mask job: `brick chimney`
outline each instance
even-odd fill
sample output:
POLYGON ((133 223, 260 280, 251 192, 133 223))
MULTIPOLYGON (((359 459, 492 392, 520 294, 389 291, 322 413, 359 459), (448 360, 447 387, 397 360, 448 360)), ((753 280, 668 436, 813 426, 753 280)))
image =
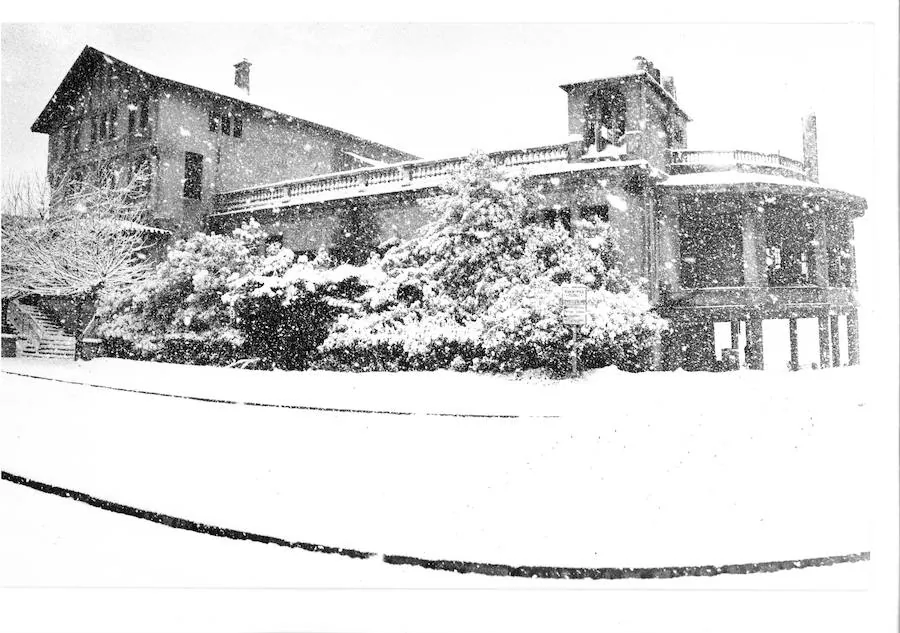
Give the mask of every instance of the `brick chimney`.
POLYGON ((235 71, 235 78, 234 80, 235 86, 247 95, 250 95, 250 68, 251 64, 246 58, 234 65, 235 71))
POLYGON ((816 116, 812 111, 802 119, 803 125, 803 133, 802 137, 803 147, 803 160, 804 170, 808 178, 814 182, 818 183, 819 179, 816 116))

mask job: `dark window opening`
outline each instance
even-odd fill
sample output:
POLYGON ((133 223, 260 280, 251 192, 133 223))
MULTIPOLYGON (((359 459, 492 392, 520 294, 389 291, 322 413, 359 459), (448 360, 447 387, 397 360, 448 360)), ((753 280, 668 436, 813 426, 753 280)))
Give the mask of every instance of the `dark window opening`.
POLYGON ((767 210, 765 218, 766 226, 766 272, 768 286, 782 286, 805 285, 812 283, 811 270, 815 255, 813 223, 803 214, 796 212, 794 207, 785 201, 779 207, 767 210))
POLYGON ((128 131, 129 135, 133 135, 135 133, 137 120, 137 114, 135 110, 129 108, 128 123, 128 131))
POLYGON ((585 120, 584 139, 586 146, 601 151, 609 145, 619 145, 625 133, 626 121, 626 107, 624 97, 620 91, 614 90, 601 90, 591 96, 585 106, 585 120))
POLYGON ((73 134, 72 149, 75 151, 79 151, 81 144, 81 127, 79 123, 75 128, 73 134))
POLYGON ((140 128, 145 131, 149 125, 149 110, 150 106, 149 97, 144 97, 141 102, 140 109, 140 128))
POLYGON ((187 198, 201 200, 202 190, 203 156, 192 152, 185 152, 185 160, 184 197, 187 198))
POLYGON ((242 136, 243 124, 242 115, 234 115, 233 128, 233 136, 236 138, 241 138, 242 136))
POLYGON ((715 287, 732 287, 744 285, 742 228, 739 213, 712 212, 707 208, 701 208, 695 213, 686 214, 681 219, 680 233, 681 241, 681 282, 684 287, 692 288, 715 287))
POLYGON ((222 120, 222 133, 226 135, 231 135, 231 125, 232 117, 231 113, 223 113, 222 120))
POLYGON ((106 139, 108 130, 108 118, 105 112, 99 116, 99 138, 101 141, 106 139))
POLYGON ((91 144, 96 144, 98 137, 98 126, 97 115, 91 117, 91 129, 90 138, 91 144))
POLYGON ((218 132, 219 114, 218 110, 214 109, 210 109, 208 112, 208 128, 210 132, 218 132))
POLYGON ((109 138, 116 138, 117 135, 118 111, 117 107, 113 106, 109 112, 109 138))
POLYGON ((593 221, 599 220, 605 223, 609 222, 609 204, 602 204, 584 208, 581 212, 581 217, 586 220, 593 221))

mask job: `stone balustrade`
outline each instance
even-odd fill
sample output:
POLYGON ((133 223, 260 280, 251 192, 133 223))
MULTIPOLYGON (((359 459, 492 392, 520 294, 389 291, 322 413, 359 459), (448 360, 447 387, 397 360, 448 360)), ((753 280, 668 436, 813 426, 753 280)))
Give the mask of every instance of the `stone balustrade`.
MULTIPOLYGON (((412 161, 385 166, 365 168, 226 192, 216 195, 216 214, 233 213, 259 208, 288 206, 330 197, 339 197, 353 193, 371 194, 397 192, 407 188, 420 188, 438 185, 453 173, 459 170, 467 159, 463 156, 448 159, 412 161)), ((556 145, 489 153, 496 165, 512 168, 567 161, 567 145, 556 145)))

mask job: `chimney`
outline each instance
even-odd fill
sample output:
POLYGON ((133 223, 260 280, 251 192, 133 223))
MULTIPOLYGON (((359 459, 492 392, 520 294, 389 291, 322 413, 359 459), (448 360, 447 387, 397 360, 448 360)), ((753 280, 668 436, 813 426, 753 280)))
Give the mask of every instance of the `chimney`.
POLYGON ((250 86, 249 82, 250 76, 250 68, 251 64, 246 58, 234 65, 235 71, 234 85, 247 95, 250 95, 250 86))
POLYGON ((818 183, 819 179, 818 160, 816 116, 811 112, 802 118, 803 124, 803 133, 802 137, 803 145, 803 160, 804 170, 808 178, 814 182, 818 183))
POLYGON ((662 85, 665 90, 674 98, 676 98, 676 92, 674 80, 673 76, 663 76, 662 81, 662 85))

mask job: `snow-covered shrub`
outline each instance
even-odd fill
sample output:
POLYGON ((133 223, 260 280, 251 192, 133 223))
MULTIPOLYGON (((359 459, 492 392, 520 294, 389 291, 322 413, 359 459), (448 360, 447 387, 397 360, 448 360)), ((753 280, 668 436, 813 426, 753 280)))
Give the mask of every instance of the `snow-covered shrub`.
POLYGON ((258 266, 264 234, 257 223, 251 222, 228 236, 200 233, 178 243, 168 251, 166 260, 159 264, 150 278, 126 292, 105 297, 98 307, 98 332, 107 342, 106 349, 117 350, 120 354, 169 362, 200 364, 226 364, 239 357, 245 342, 242 334, 234 325, 233 309, 222 300, 231 282, 258 266))
POLYGON ((448 368, 506 372, 540 367, 559 374, 567 367, 571 330, 562 325, 560 299, 562 283, 581 282, 590 288, 591 322, 582 329, 582 359, 589 367, 613 364, 633 370, 644 366, 651 345, 664 323, 650 313, 646 297, 623 278, 615 266, 617 252, 607 223, 582 221, 574 238, 560 223, 546 223, 542 196, 525 182, 524 174, 509 175, 496 168, 487 156, 475 154, 447 185, 445 194, 429 202, 437 219, 411 240, 392 246, 380 260, 385 279, 362 296, 359 311, 340 317, 319 350, 317 366, 361 370, 420 369, 448 368))
POLYGON ((248 356, 259 358, 279 368, 288 370, 306 368, 309 357, 324 340, 334 319, 339 315, 357 309, 356 299, 364 290, 382 279, 383 273, 373 265, 356 266, 345 264, 333 268, 331 258, 323 252, 311 263, 305 256, 295 257, 291 250, 283 248, 269 253, 257 266, 232 281, 223 301, 233 308, 236 327, 243 337, 245 350, 248 356))

